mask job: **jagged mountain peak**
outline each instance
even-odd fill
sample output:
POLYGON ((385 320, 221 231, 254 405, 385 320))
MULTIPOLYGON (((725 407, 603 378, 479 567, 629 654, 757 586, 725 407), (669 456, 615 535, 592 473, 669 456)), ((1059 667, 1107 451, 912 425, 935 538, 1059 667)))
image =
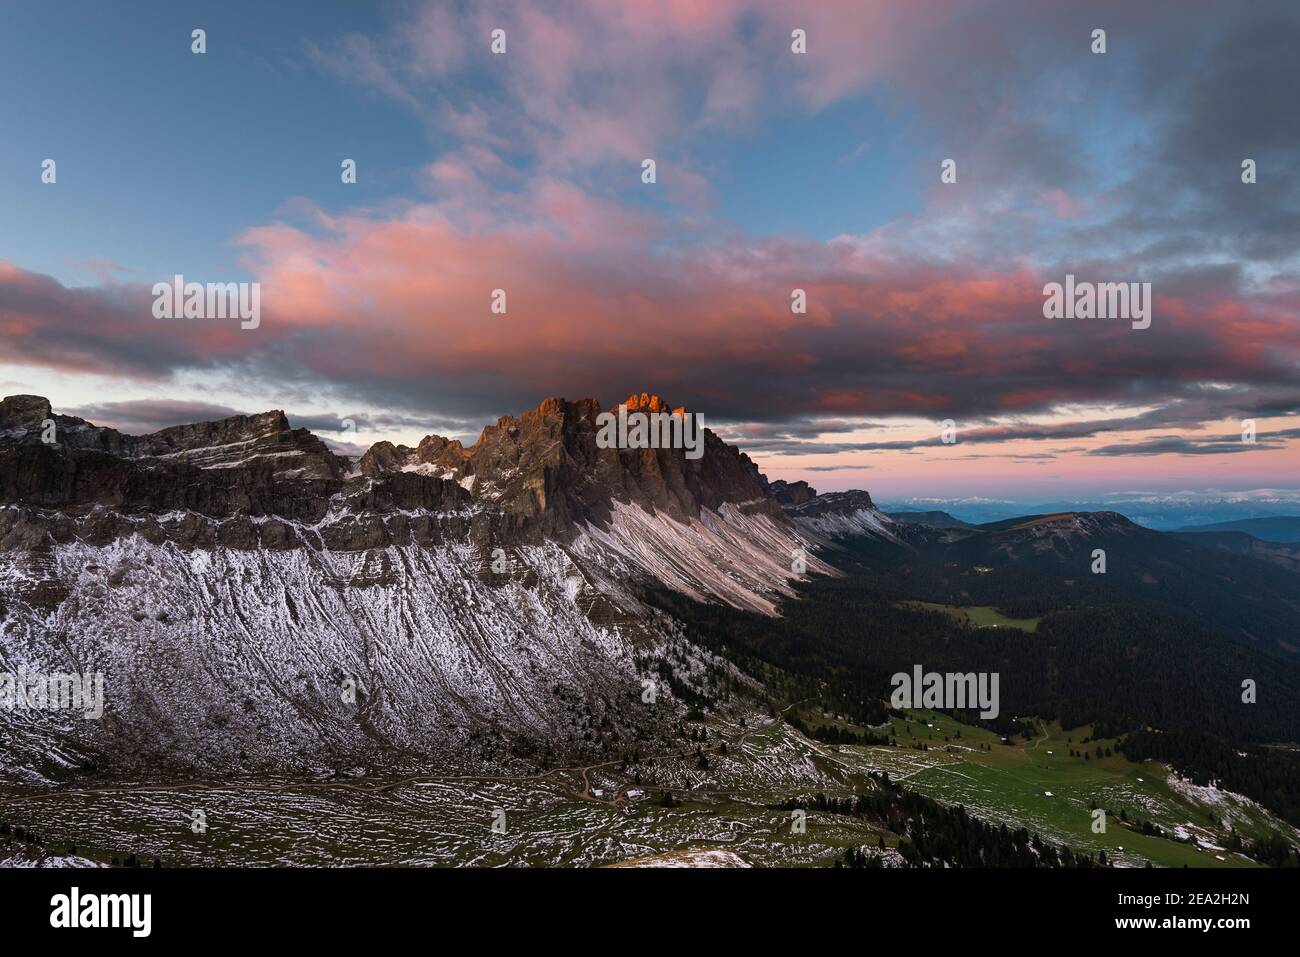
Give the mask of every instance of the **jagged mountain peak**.
POLYGON ((4 397, 0 402, 0 424, 10 422, 39 422, 50 417, 52 411, 50 401, 41 395, 19 394, 4 397))
POLYGON ((869 493, 863 490, 850 490, 819 494, 804 483, 796 483, 804 486, 792 495, 789 485, 779 493, 787 499, 782 506, 787 515, 801 528, 824 539, 835 540, 861 536, 893 542, 897 540, 894 521, 876 507, 869 493))
POLYGON ((817 490, 811 487, 808 482, 801 480, 790 482, 783 480, 775 480, 768 483, 768 492, 782 506, 789 506, 800 505, 817 496, 817 490))
POLYGON ((658 395, 653 393, 641 392, 632 394, 619 405, 626 406, 629 412, 636 411, 651 413, 659 413, 670 412, 674 414, 685 414, 686 410, 684 406, 674 408, 665 400, 658 395))
MULTIPOLYGON (((597 400, 548 397, 531 410, 501 417, 486 427, 470 446, 438 436, 427 436, 416 449, 379 442, 358 462, 363 475, 379 476, 396 472, 417 472, 455 482, 470 490, 476 499, 503 508, 538 526, 543 534, 560 534, 593 522, 604 527, 611 519, 614 503, 631 504, 684 521, 699 517, 702 508, 716 510, 725 503, 759 507, 779 516, 778 507, 767 494, 765 481, 750 459, 705 428, 702 455, 688 459, 685 448, 604 448, 599 440, 601 407, 597 400)), ((624 405, 630 411, 685 413, 683 408, 673 409, 659 395, 644 392, 632 394, 624 405)))
MULTIPOLYGON (((153 541, 168 541, 184 547, 369 549, 412 543, 427 546, 467 537, 476 554, 553 542, 567 548, 600 536, 599 550, 620 552, 630 564, 686 590, 766 611, 775 607, 767 595, 790 578, 789 554, 800 539, 750 458, 705 428, 691 456, 681 447, 607 447, 600 437, 599 402, 550 397, 531 410, 487 426, 471 446, 437 435, 426 436, 415 448, 379 441, 353 465, 306 429, 293 429, 282 410, 176 426, 143 436, 130 436, 55 414, 58 436, 49 444, 27 426, 47 405, 39 398, 10 400, 0 430, 0 503, 19 507, 7 516, 22 541, 78 536, 104 544, 141 531, 153 541), (660 563, 659 551, 676 554, 660 563)), ((664 410, 668 404, 647 393, 642 408, 664 410)))
MULTIPOLYGON (((594 421, 595 417, 600 411, 600 404, 595 399, 585 398, 571 401, 564 397, 552 396, 543 400, 533 409, 522 412, 518 416, 508 415, 503 416, 498 420, 497 427, 501 428, 551 417, 567 418, 572 417, 579 420, 590 419, 594 421)), ((493 427, 489 426, 484 432, 493 427)))
MULTIPOLYGON (((426 436, 415 448, 378 441, 355 463, 362 477, 379 481, 403 473, 460 486, 476 499, 515 514, 542 536, 571 534, 588 523, 607 524, 615 503, 630 504, 686 522, 727 504, 781 514, 766 480, 749 457, 705 428, 699 455, 688 456, 683 448, 606 448, 599 442, 601 403, 589 398, 574 400, 553 396, 517 416, 507 415, 485 427, 471 446, 437 435, 426 436)), ((53 417, 58 437, 46 449, 55 459, 30 452, 42 462, 17 470, 24 478, 6 491, 12 498, 54 504, 126 504, 140 487, 122 467, 99 461, 92 470, 67 459, 73 453, 104 453, 118 460, 148 460, 210 471, 254 467, 256 474, 238 482, 263 488, 259 496, 225 487, 215 501, 190 478, 164 480, 174 491, 158 488, 137 505, 148 509, 164 501, 225 513, 245 509, 278 509, 272 483, 306 479, 344 480, 352 466, 307 429, 293 429, 283 409, 179 425, 144 435, 129 435, 73 417, 54 414, 45 397, 20 395, 8 397, 0 408, 0 446, 43 446, 41 424, 53 417)), ((623 403, 629 411, 684 413, 653 392, 638 392, 623 403)), ((457 497, 440 490, 435 497, 451 500, 457 497)), ((301 515, 304 498, 293 511, 301 515)))

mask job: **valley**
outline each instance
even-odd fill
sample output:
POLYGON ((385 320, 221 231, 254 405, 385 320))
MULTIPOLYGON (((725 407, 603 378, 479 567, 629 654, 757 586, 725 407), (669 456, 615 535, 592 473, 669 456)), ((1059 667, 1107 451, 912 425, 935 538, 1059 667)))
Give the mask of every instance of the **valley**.
MULTIPOLYGON (((556 399, 487 427, 471 447, 429 435, 416 448, 379 443, 356 459, 336 455, 277 411, 129 436, 56 415, 62 445, 40 439, 49 402, 22 395, 0 405, 0 613, 0 665, 11 671, 91 670, 106 675, 103 721, 52 713, 0 711, 0 861, 15 866, 72 861, 190 866, 1016 866, 1233 867, 1299 863, 1300 762, 1285 743, 1300 740, 1300 664, 1282 636, 1300 622, 1290 570, 1143 529, 1114 512, 1042 514, 979 526, 937 518, 895 522, 862 490, 822 494, 804 484, 770 483, 745 455, 705 429, 698 460, 680 450, 600 448, 597 402, 556 399), (977 714, 890 709, 891 675, 916 667, 999 676, 1000 707, 977 714), (1242 707, 1242 678, 1259 682, 1259 703, 1242 707), (1107 574, 1089 573, 1097 548, 1109 554, 1107 574)), ((672 406, 644 393, 626 404, 655 411, 672 406)))
POLYGON ((804 833, 797 833, 782 803, 821 794, 842 799, 874 790, 869 774, 883 772, 909 790, 955 805, 990 823, 1027 828, 1045 840, 1105 858, 1117 866, 1252 867, 1249 857, 1227 850, 1226 822, 1247 839, 1276 835, 1295 841, 1297 833, 1249 800, 1180 782, 1158 763, 1135 764, 1118 755, 1091 762, 1066 757, 1063 750, 1087 737, 1087 730, 1042 726, 1043 736, 1002 745, 999 735, 923 710, 890 721, 899 747, 830 746, 808 739, 778 718, 755 718, 747 728, 735 723, 699 723, 712 742, 700 748, 708 767, 691 746, 627 766, 618 761, 511 776, 423 774, 317 782, 273 779, 167 785, 117 785, 24 795, 0 794, 0 818, 35 831, 48 846, 106 864, 132 855, 146 863, 157 857, 165 866, 637 866, 663 856, 726 852, 715 866, 830 866, 852 847, 897 867, 900 835, 872 821, 810 809, 804 833), (1091 833, 1092 803, 1113 810, 1106 834, 1091 833), (493 833, 496 810, 505 810, 505 833, 493 833), (204 811, 205 831, 194 832, 194 810, 204 811), (1164 836, 1140 833, 1140 822, 1151 822, 1164 836))
POLYGON ((903 607, 942 612, 963 623, 978 627, 1004 627, 1013 628, 1029 633, 1036 631, 1041 618, 1011 618, 1001 613, 993 606, 953 606, 930 602, 914 601, 903 603, 903 607))

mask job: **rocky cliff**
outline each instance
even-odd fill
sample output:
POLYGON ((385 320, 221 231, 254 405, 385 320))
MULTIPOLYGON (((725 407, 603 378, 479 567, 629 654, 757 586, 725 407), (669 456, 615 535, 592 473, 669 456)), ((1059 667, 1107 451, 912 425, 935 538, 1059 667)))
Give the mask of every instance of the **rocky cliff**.
MULTIPOLYGON (((43 398, 17 395, 0 403, 0 672, 105 674, 104 719, 20 709, 0 711, 1 777, 35 783, 68 780, 89 773, 171 774, 267 770, 329 772, 353 766, 481 759, 522 760, 546 751, 603 754, 654 738, 682 707, 682 694, 714 695, 743 683, 639 601, 644 587, 659 586, 769 614, 792 588, 792 556, 812 541, 784 516, 752 461, 708 431, 698 460, 677 449, 599 448, 596 401, 555 399, 486 427, 472 446, 431 435, 412 448, 380 442, 353 463, 277 412, 198 423, 135 437, 54 412, 43 398), (641 700, 647 679, 661 689, 655 706, 641 700)), ((639 393, 625 403, 638 409, 666 411, 663 400, 639 393)))

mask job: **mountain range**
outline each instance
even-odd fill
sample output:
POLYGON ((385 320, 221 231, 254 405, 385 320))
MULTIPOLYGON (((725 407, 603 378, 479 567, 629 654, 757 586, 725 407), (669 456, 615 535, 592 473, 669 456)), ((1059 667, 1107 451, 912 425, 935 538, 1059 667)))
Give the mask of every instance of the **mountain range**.
POLYGON ((1135 492, 1052 500, 1002 500, 979 497, 947 498, 918 498, 885 501, 880 504, 890 514, 924 511, 944 511, 959 521, 977 525, 1033 513, 1042 514, 1085 511, 1118 511, 1139 525, 1162 531, 1181 530, 1252 519, 1268 522, 1278 518, 1293 521, 1300 517, 1300 491, 1293 489, 1251 489, 1239 491, 1203 489, 1177 492, 1135 492))
MULTIPOLYGON (((596 439, 599 402, 556 398, 487 426, 471 446, 431 434, 413 448, 381 441, 356 458, 339 455, 278 411, 185 425, 135 437, 54 412, 41 396, 12 396, 0 402, 0 665, 7 671, 105 673, 105 720, 18 710, 0 712, 6 781, 38 785, 71 781, 86 773, 149 776, 276 772, 333 775, 352 768, 403 767, 430 761, 503 764, 623 752, 665 739, 690 706, 751 707, 768 692, 722 648, 699 641, 685 621, 646 596, 663 593, 764 618, 803 613, 802 582, 839 577, 853 560, 876 561, 883 577, 916 567, 912 582, 958 602, 1046 611, 1116 601, 1193 619, 1243 646, 1291 660, 1300 626, 1295 571, 1259 560, 1261 556, 1146 529, 1113 512, 1046 514, 971 526, 943 513, 886 513, 862 490, 819 494, 804 482, 769 482, 746 454, 706 430, 704 456, 692 461, 679 449, 602 449, 596 439), (1097 549, 1107 553, 1104 574, 1093 571, 1097 549)), ((622 402, 632 409, 664 413, 673 407, 653 394, 637 393, 622 402)))
POLYGON ((1283 515, 1258 518, 1253 518, 1199 525, 1189 525, 1176 530, 1180 532, 1197 533, 1235 532, 1247 534, 1256 539, 1269 542, 1291 544, 1300 543, 1300 516, 1283 515))
MULTIPOLYGON (((40 396, 12 396, 0 403, 0 615, 3 621, 3 666, 10 671, 107 673, 107 716, 97 723, 19 711, 2 712, 8 777, 49 782, 86 768, 197 773, 229 768, 313 771, 482 753, 578 752, 654 736, 690 688, 735 677, 655 618, 636 597, 639 586, 653 581, 689 596, 772 614, 795 580, 791 555, 812 544, 784 515, 749 458, 708 432, 704 456, 693 462, 674 449, 598 449, 595 402, 549 399, 518 417, 503 417, 469 447, 431 435, 413 449, 381 442, 352 462, 276 411, 130 436, 54 412, 40 396), (663 677, 665 705, 635 709, 648 669, 663 677)), ((662 401, 641 393, 626 404, 657 411, 662 401)), ((831 571, 810 556, 808 571, 831 571)))

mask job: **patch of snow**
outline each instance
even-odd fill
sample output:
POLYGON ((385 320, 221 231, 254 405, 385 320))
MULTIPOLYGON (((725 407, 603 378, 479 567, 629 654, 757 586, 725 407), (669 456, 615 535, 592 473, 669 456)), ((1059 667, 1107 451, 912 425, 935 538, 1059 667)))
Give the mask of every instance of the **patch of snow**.
POLYGON ((861 508, 848 513, 839 513, 829 512, 817 515, 793 515, 793 519, 800 527, 822 538, 835 539, 863 535, 897 541, 896 537, 887 526, 895 523, 876 509, 861 508))
MULTIPOLYGON (((700 518, 682 522, 663 513, 653 514, 637 505, 615 502, 608 528, 588 524, 572 548, 594 568, 606 568, 611 577, 648 576, 666 586, 701 601, 717 599, 743 609, 774 616, 777 596, 794 594, 788 583, 799 576, 793 571, 793 552, 808 548, 792 528, 764 513, 752 514, 725 503, 717 512, 702 508, 700 518)), ((835 574, 834 569, 810 555, 804 556, 808 573, 835 574)))

